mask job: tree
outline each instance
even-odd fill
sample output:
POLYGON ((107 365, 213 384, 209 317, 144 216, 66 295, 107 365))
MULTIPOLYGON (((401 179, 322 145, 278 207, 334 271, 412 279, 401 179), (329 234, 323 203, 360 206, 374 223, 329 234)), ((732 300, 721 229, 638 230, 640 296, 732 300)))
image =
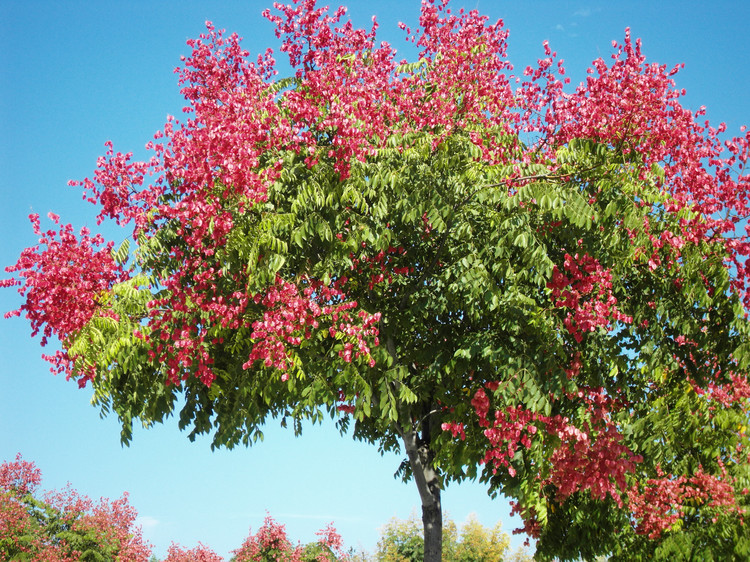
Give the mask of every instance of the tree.
POLYGON ((7 561, 54 562, 96 562, 114 560, 125 562, 147 562, 151 553, 150 547, 142 539, 140 528, 135 526, 136 512, 129 504, 126 496, 111 502, 103 498, 97 503, 69 487, 63 491, 46 493, 41 499, 35 495, 41 479, 41 471, 31 462, 24 461, 19 453, 13 462, 3 462, 0 466, 0 557, 7 561))
POLYGON ((287 536, 284 525, 277 523, 271 516, 267 516, 255 535, 251 534, 247 537, 242 546, 233 552, 232 562, 269 562, 273 561, 296 562, 335 562, 348 560, 348 556, 343 549, 343 541, 335 529, 330 525, 317 533, 320 538, 317 542, 294 546, 287 536))
POLYGON ((163 562, 223 562, 223 558, 204 545, 200 543, 192 549, 185 549, 178 544, 172 543, 168 550, 167 557, 163 562))
POLYGON ((509 536, 501 531, 501 523, 499 522, 491 529, 485 528, 472 513, 461 528, 460 539, 455 550, 455 560, 462 562, 486 562, 502 560, 509 547, 509 536))
MULTIPOLYGON (((403 521, 394 518, 381 529, 381 537, 377 544, 376 559, 382 562, 415 562, 424 559, 424 552, 425 548, 422 528, 420 523, 413 516, 403 521)), ((444 536, 444 551, 446 541, 444 536)), ((450 527, 446 531, 450 531, 450 527)))
MULTIPOLYGON (((471 514, 458 533, 456 523, 446 517, 443 522, 443 562, 496 562, 504 559, 510 543, 508 535, 502 532, 500 523, 491 529, 486 528, 471 514)), ((392 519, 382 530, 375 557, 378 562, 421 562, 424 558, 424 541, 421 523, 412 515, 408 520, 392 519)))
POLYGON ((38 217, 31 218, 41 243, 23 252, 4 285, 18 284, 25 301, 14 314, 26 314, 35 333, 61 341, 62 349, 49 357, 54 370, 93 387, 95 403, 119 416, 128 443, 134 418, 150 426, 179 410, 180 427, 213 435, 214 447, 253 443, 271 418, 301 430, 301 421, 332 417, 356 438, 407 454, 399 473, 415 481, 422 501, 425 561, 441 560, 441 488, 448 482, 480 477, 492 492, 512 497, 542 557, 649 556, 669 540, 701 535, 717 553, 749 554, 743 517, 747 504, 748 310, 747 162, 750 133, 723 140, 723 128, 700 123, 703 113, 682 108, 671 69, 647 62, 628 32, 609 63, 595 60, 586 83, 566 93, 563 65, 545 42, 543 58, 516 77, 506 55, 506 30, 475 12, 452 14, 445 4, 424 2, 418 29, 402 28, 422 52, 413 63, 397 63, 391 46, 376 43, 376 25, 365 31, 306 0, 264 14, 275 26, 295 74, 277 81, 271 50, 251 62, 236 37, 207 26, 179 73, 190 116, 183 124, 171 119, 150 145, 155 156, 143 163, 108 146, 92 180, 77 181, 105 219, 133 225, 134 252, 66 224, 43 232, 38 217))
POLYGON ((533 558, 525 547, 519 547, 511 553, 506 559, 506 562, 532 562, 533 558))

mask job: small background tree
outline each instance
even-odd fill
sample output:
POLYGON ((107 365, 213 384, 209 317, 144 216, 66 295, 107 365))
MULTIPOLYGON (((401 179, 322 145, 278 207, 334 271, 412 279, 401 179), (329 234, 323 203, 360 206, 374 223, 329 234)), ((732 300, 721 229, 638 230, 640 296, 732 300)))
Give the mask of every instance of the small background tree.
MULTIPOLYGON (((509 554, 510 537, 502 531, 500 521, 491 529, 484 527, 476 518, 474 514, 470 515, 459 531, 455 522, 448 518, 443 520, 443 562, 499 562, 506 559, 509 554)), ((424 537, 421 521, 413 514, 406 520, 393 519, 382 528, 374 558, 378 562, 421 562, 424 558, 424 537)))
POLYGON ((103 498, 97 502, 79 494, 70 486, 61 491, 50 491, 39 498, 38 487, 41 481, 41 472, 32 462, 24 461, 19 453, 14 461, 5 461, 0 466, 0 559, 8 561, 61 562, 104 562, 114 560, 125 562, 147 562, 151 553, 150 545, 143 540, 140 528, 135 524, 136 512, 128 503, 127 495, 113 502, 103 498))

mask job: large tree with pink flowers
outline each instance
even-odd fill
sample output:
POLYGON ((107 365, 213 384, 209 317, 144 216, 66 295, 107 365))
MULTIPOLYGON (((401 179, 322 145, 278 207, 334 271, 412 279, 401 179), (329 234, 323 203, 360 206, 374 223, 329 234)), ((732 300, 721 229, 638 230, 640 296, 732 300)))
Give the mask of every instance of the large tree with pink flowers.
POLYGON ((141 163, 109 146, 92 178, 75 183, 100 210, 100 218, 132 226, 132 244, 117 248, 65 223, 44 231, 38 217, 31 218, 41 243, 24 251, 5 285, 18 285, 26 300, 18 310, 44 338, 58 338, 62 347, 49 357, 54 370, 94 388, 95 402, 121 419, 126 443, 134 419, 152 425, 179 410, 180 427, 212 435, 215 447, 251 444, 272 417, 300 431, 302 421, 331 417, 354 437, 406 455, 399 473, 417 484, 423 508, 426 561, 441 560, 441 490, 447 482, 479 477, 495 492, 511 497, 541 557, 613 556, 628 559, 694 551, 741 557, 750 553, 744 518, 748 504, 748 365, 748 238, 750 133, 733 138, 681 105, 671 69, 648 62, 628 32, 609 60, 595 60, 585 83, 568 89, 565 70, 547 44, 537 64, 517 73, 506 57, 507 30, 475 12, 453 14, 442 2, 424 1, 418 28, 401 27, 420 52, 416 61, 399 61, 392 46, 375 41, 377 25, 362 30, 309 0, 264 12, 275 27, 294 74, 279 80, 271 49, 252 60, 237 38, 207 26, 178 72, 189 115, 183 123, 171 118, 150 145, 154 157, 141 163))

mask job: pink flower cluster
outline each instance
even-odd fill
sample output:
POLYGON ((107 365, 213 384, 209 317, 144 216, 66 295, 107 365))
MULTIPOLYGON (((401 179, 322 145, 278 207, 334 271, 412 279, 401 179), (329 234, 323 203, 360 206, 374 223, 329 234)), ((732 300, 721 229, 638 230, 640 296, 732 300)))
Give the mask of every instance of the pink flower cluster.
POLYGON ((354 313, 358 302, 346 300, 346 296, 340 287, 346 284, 347 278, 340 278, 327 287, 320 281, 309 280, 301 295, 297 286, 278 278, 277 283, 264 294, 255 296, 255 302, 263 305, 266 310, 262 319, 253 323, 252 338, 256 341, 244 367, 248 368, 257 361, 286 373, 292 365, 288 346, 298 346, 303 340, 311 338, 311 330, 318 328, 320 321, 325 317, 330 324, 328 330, 331 338, 343 337, 345 341, 339 355, 345 362, 351 362, 353 358, 363 357, 372 367, 375 363, 370 354, 370 345, 378 345, 378 331, 379 313, 371 314, 363 310, 354 313))
MULTIPOLYGON (((13 279, 0 281, 0 286, 20 285, 19 293, 26 298, 26 302, 17 310, 5 314, 6 317, 19 315, 23 312, 30 321, 34 335, 43 332, 42 345, 46 345, 49 338, 55 335, 62 341, 78 330, 90 320, 99 307, 98 299, 101 294, 106 294, 113 283, 123 280, 125 273, 112 257, 111 253, 114 243, 105 243, 101 235, 91 236, 87 228, 81 228, 78 239, 71 225, 60 225, 59 232, 52 230, 41 232, 39 216, 34 214, 29 216, 35 232, 39 237, 39 245, 24 250, 15 265, 6 267, 8 273, 17 273, 25 282, 13 279)), ((50 212, 49 218, 59 225, 59 217, 50 212)))
MULTIPOLYGON (((482 463, 491 464, 495 473, 500 467, 504 467, 512 477, 517 473, 510 463, 519 447, 531 447, 531 439, 538 429, 535 423, 541 420, 542 416, 525 408, 512 406, 495 412, 493 422, 489 420, 490 400, 484 389, 480 388, 475 393, 471 403, 477 415, 480 426, 485 428, 484 435, 489 442, 482 463)), ((445 429, 457 431, 448 425, 445 429)))
MULTIPOLYGON (((378 345, 378 329, 379 313, 372 314, 358 308, 357 302, 348 300, 342 288, 348 279, 342 278, 327 286, 318 280, 306 279, 298 281, 303 288, 277 277, 276 283, 262 293, 251 295, 239 290, 226 294, 210 282, 213 276, 223 277, 220 270, 204 266, 192 276, 193 284, 184 287, 174 286, 168 297, 150 301, 151 317, 149 335, 143 337, 151 343, 150 359, 167 365, 170 383, 178 384, 190 375, 198 377, 209 386, 214 378, 211 346, 223 343, 223 338, 212 335, 214 328, 227 329, 252 328, 250 336, 254 343, 243 368, 250 369, 257 363, 281 371, 282 380, 287 381, 293 364, 292 349, 311 337, 316 329, 326 329, 332 338, 341 338, 343 342, 339 355, 346 363, 360 358, 372 366, 371 346, 378 345), (248 309, 254 304, 263 310, 261 319, 254 320, 248 309)), ((226 281, 239 288, 243 281, 239 278, 226 281)))
POLYGON ((3 462, 0 466, 0 489, 6 492, 11 492, 18 496, 23 496, 34 493, 41 482, 41 470, 35 466, 34 462, 24 461, 20 453, 16 455, 15 461, 9 462, 3 462))
POLYGON ((396 266, 399 256, 403 256, 406 252, 403 247, 397 247, 389 246, 388 250, 379 252, 374 256, 358 258, 351 254, 352 264, 351 269, 358 274, 362 274, 366 272, 371 272, 368 283, 368 290, 372 291, 380 283, 392 284, 394 275, 401 276, 408 276, 414 269, 409 266, 396 266))
MULTIPOLYGON (((495 412, 493 421, 489 420, 490 398, 482 387, 475 393, 472 403, 489 445, 483 461, 491 464, 495 472, 502 467, 513 477, 515 472, 510 462, 520 447, 531 447, 534 436, 539 430, 560 440, 560 446, 551 453, 549 474, 539 473, 540 484, 554 486, 554 502, 563 502, 574 493, 588 490, 592 497, 603 501, 609 495, 621 508, 625 506, 632 513, 636 532, 655 540, 687 514, 685 509, 703 506, 712 511, 714 523, 720 513, 744 516, 744 509, 738 506, 732 479, 720 461, 721 476, 708 475, 701 466, 694 474, 676 477, 666 475, 657 467, 657 477, 638 483, 627 476, 636 474, 638 464, 644 461, 622 443, 623 439, 611 417, 611 412, 622 407, 601 389, 584 389, 568 399, 580 401, 585 407, 580 428, 561 416, 544 416, 519 407, 511 406, 495 412)), ((524 528, 517 530, 537 537, 541 529, 535 511, 517 502, 512 509, 524 517, 524 528)), ((446 422, 442 428, 464 438, 464 425, 446 422)), ((498 385, 491 383, 487 388, 494 389, 498 385)))
MULTIPOLYGON (((399 107, 414 125, 415 130, 433 130, 447 135, 454 131, 474 124, 489 128, 498 127, 507 132, 512 131, 519 121, 516 111, 519 102, 511 87, 508 72, 514 69, 506 57, 508 31, 504 29, 502 19, 490 25, 488 19, 475 10, 454 14, 445 2, 423 2, 418 28, 414 34, 405 25, 400 24, 418 47, 422 47, 419 58, 427 62, 425 68, 405 77, 396 93, 400 101, 399 107), (422 111, 429 100, 430 112, 422 111)), ((477 143, 498 159, 503 151, 487 147, 478 138, 477 143)))
POLYGON ((156 298, 149 302, 149 323, 144 338, 151 346, 149 353, 150 359, 167 365, 169 381, 175 384, 192 375, 200 379, 209 386, 215 376, 212 369, 213 361, 209 350, 212 346, 223 343, 222 337, 215 335, 216 329, 236 329, 249 326, 245 314, 253 296, 247 294, 246 277, 242 275, 225 274, 221 265, 211 256, 187 258, 181 250, 175 249, 173 255, 182 260, 185 269, 166 279, 163 284, 170 290, 165 296, 156 298))
POLYGON ((555 265, 553 272, 552 279, 546 286, 552 290, 551 296, 556 307, 570 309, 564 321, 565 327, 579 344, 583 339, 583 334, 594 331, 598 327, 609 329, 613 321, 627 323, 632 323, 632 318, 621 313, 616 307, 617 301, 612 292, 611 272, 603 268, 599 262, 588 254, 570 256, 566 252, 563 267, 565 274, 555 265))
MULTIPOLYGON (((346 415, 351 415, 355 413, 356 407, 352 402, 352 400, 348 399, 345 392, 341 388, 338 392, 338 396, 336 410, 346 415)), ((357 393, 356 397, 360 396, 357 393)))
MULTIPOLYGON (((54 336, 63 342, 80 329, 102 310, 100 299, 108 294, 113 284, 125 280, 128 275, 112 257, 113 242, 105 243, 101 235, 91 236, 88 229, 82 228, 77 237, 72 226, 68 224, 61 224, 57 215, 49 213, 49 218, 59 226, 59 231, 49 230, 42 232, 39 215, 33 214, 29 216, 35 234, 39 236, 39 245, 24 250, 15 265, 6 267, 6 272, 17 274, 18 278, 0 280, 0 287, 19 286, 18 292, 26 299, 19 309, 6 313, 5 317, 24 315, 30 321, 33 337, 42 331, 42 346, 47 345, 49 338, 54 336)), ((51 356, 45 356, 53 365, 52 372, 63 372, 70 376, 72 364, 64 351, 51 356)))
POLYGON ((145 228, 147 223, 147 211, 156 207, 161 193, 161 189, 143 189, 144 179, 163 170, 162 166, 157 156, 153 156, 149 162, 132 161, 132 153, 123 154, 119 152, 115 155, 112 142, 108 141, 104 144, 107 149, 106 155, 97 158, 97 168, 94 174, 94 181, 87 179, 80 181, 72 180, 67 183, 71 186, 80 186, 84 188, 84 199, 101 207, 97 220, 99 224, 106 218, 114 219, 117 224, 126 224, 134 219, 139 230, 145 228))
POLYGON ((581 490, 588 490, 593 498, 603 500, 609 495, 619 506, 623 506, 621 494, 627 487, 626 475, 635 473, 637 463, 641 463, 644 459, 639 455, 635 455, 622 442, 622 437, 610 416, 610 411, 618 405, 601 389, 590 389, 586 392, 579 391, 577 398, 583 402, 588 419, 582 425, 581 429, 568 424, 566 419, 555 418, 547 421, 547 432, 558 436, 562 443, 551 456, 551 470, 547 481, 556 487, 558 496, 562 502, 571 495, 581 490))
MULTIPOLYGON (((744 298, 745 306, 750 308, 750 296, 747 289, 749 266, 747 259, 750 254, 749 229, 743 225, 750 214, 750 175, 747 171, 747 162, 750 155, 750 132, 743 126, 738 136, 722 141, 721 136, 726 130, 724 123, 714 129, 707 121, 698 122, 706 114, 703 107, 694 113, 682 107, 678 100, 686 92, 675 89, 674 76, 683 65, 668 70, 665 66, 646 62, 639 40, 633 41, 627 29, 624 44, 612 43, 615 50, 611 65, 601 58, 594 61, 587 80, 572 94, 565 94, 558 86, 549 97, 549 108, 540 129, 539 147, 549 147, 548 156, 554 158, 554 149, 576 138, 591 139, 614 148, 631 158, 632 174, 642 177, 650 175, 655 164, 664 170, 663 189, 669 196, 664 209, 671 214, 689 206, 696 212, 691 219, 682 219, 679 231, 651 239, 657 246, 668 245, 678 251, 684 243, 709 239, 722 243, 731 254, 727 265, 736 269, 733 286, 744 298)), ((547 80, 554 84, 555 78, 548 74, 547 80)))
POLYGON ((214 187, 219 183, 224 198, 233 193, 249 205, 265 199, 266 184, 277 178, 279 168, 264 161, 267 153, 283 145, 290 136, 290 125, 279 117, 279 108, 267 80, 276 74, 275 63, 270 49, 254 63, 247 61, 249 53, 240 47, 240 38, 235 34, 226 37, 209 22, 205 22, 208 30, 197 39, 187 41, 193 53, 184 59, 184 67, 177 69, 183 94, 190 104, 184 111, 195 115, 176 130, 170 122, 163 133, 169 140, 169 146, 155 145, 157 154, 162 154, 166 173, 165 179, 191 202, 196 195, 215 196, 214 187))
POLYGON ((693 390, 698 394, 705 395, 713 402, 724 408, 730 408, 733 404, 737 404, 750 399, 750 382, 746 376, 739 374, 733 373, 729 375, 731 383, 725 384, 718 384, 715 382, 708 383, 707 388, 703 389, 697 385, 693 385, 693 390))
POLYGON ((392 124, 398 122, 397 110, 389 100, 394 67, 394 50, 385 43, 375 46, 377 25, 374 21, 371 30, 355 29, 350 22, 340 22, 347 9, 340 7, 331 15, 326 14, 328 8, 316 8, 316 0, 298 0, 292 5, 273 4, 283 15, 273 15, 266 9, 264 16, 275 24, 277 37, 284 39, 281 50, 289 55, 290 62, 296 71, 299 87, 285 92, 281 104, 287 117, 283 123, 291 134, 291 141, 301 150, 308 151, 307 163, 312 167, 320 156, 333 158, 335 168, 344 179, 348 176, 351 158, 363 159, 374 152, 373 140, 379 138, 383 143, 392 133, 392 124))
MULTIPOLYGON (((710 509, 726 511, 740 517, 744 517, 744 510, 737 505, 731 478, 727 476, 726 471, 722 465, 722 478, 705 473, 701 467, 690 477, 665 475, 661 469, 657 467, 657 477, 646 480, 645 483, 635 484, 628 492, 628 503, 637 522, 636 532, 647 536, 652 539, 657 539, 685 515, 686 509, 704 505, 710 509)), ((715 516, 712 522, 716 522, 715 516)))
POLYGON ((466 440, 465 428, 464 424, 455 422, 445 422, 441 424, 441 429, 444 431, 449 431, 454 438, 458 437, 462 440, 466 440))
MULTIPOLYGON (((494 412, 494 420, 489 421, 490 399, 484 389, 480 387, 471 400, 480 426, 486 428, 483 433, 488 441, 488 447, 482 462, 492 465, 494 473, 503 466, 511 476, 515 476, 515 471, 510 462, 520 447, 530 448, 535 435, 542 428, 546 435, 555 435, 562 444, 552 453, 550 475, 543 480, 556 486, 559 498, 563 499, 580 490, 589 490, 593 497, 603 499, 608 494, 621 505, 620 494, 626 487, 625 475, 635 470, 635 463, 643 461, 620 442, 622 438, 609 417, 609 411, 614 403, 601 389, 591 389, 579 392, 577 399, 583 402, 587 417, 580 429, 563 416, 545 416, 522 407, 510 406, 494 412)), ((463 427, 458 428, 453 424, 445 424, 442 429, 463 434, 463 427)))
POLYGON ((223 558, 217 554, 213 550, 199 542, 197 546, 191 549, 184 548, 177 544, 173 543, 169 546, 166 559, 162 562, 223 562, 223 558))
POLYGON ((674 146, 675 129, 686 132, 693 122, 690 112, 682 109, 677 101, 681 93, 675 90, 672 76, 679 70, 679 66, 667 72, 666 67, 655 64, 646 64, 641 51, 640 39, 632 42, 629 29, 625 29, 625 45, 611 44, 616 50, 611 57, 613 61, 610 66, 601 57, 593 62, 593 68, 588 69, 589 76, 585 84, 581 84, 573 95, 559 95, 546 119, 555 129, 554 136, 557 144, 564 144, 574 138, 592 139, 608 145, 620 148, 626 154, 637 153, 646 160, 646 166, 662 161, 674 146))

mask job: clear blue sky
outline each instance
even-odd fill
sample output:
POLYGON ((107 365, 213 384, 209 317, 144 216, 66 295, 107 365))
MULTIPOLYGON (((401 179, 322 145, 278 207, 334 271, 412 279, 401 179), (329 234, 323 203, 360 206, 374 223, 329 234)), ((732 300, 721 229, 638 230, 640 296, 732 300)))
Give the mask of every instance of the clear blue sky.
MULTIPOLYGON (((380 456, 375 449, 339 436, 332 427, 308 428, 300 439, 279 428, 269 426, 265 441, 249 449, 211 452, 207 440, 190 443, 172 422, 148 431, 137 431, 132 446, 121 449, 116 418, 101 419, 89 402, 91 392, 50 374, 24 319, 0 320, 0 460, 12 459, 18 451, 42 468, 45 488, 61 488, 67 481, 87 496, 116 498, 127 490, 157 555, 164 556, 171 539, 191 548, 200 540, 225 556, 240 545, 250 526, 257 530, 267 510, 297 539, 312 541, 315 531, 333 520, 349 546, 375 547, 378 528, 393 516, 406 518, 419 502, 415 486, 392 479, 401 458, 380 456)), ((205 19, 245 37, 244 46, 254 54, 278 46, 270 25, 259 14, 269 2, 144 0, 125 2, 0 0, 0 266, 12 265, 23 248, 36 242, 26 218, 30 212, 61 214, 63 221, 96 229, 94 207, 80 200, 80 190, 67 187, 67 180, 90 176, 106 140, 111 139, 116 149, 145 156, 144 144, 163 125, 166 114, 179 114, 182 106, 173 69, 188 51, 184 41, 202 32, 205 19)), ((712 122, 726 121, 731 133, 750 120, 750 70, 747 37, 750 1, 729 2, 643 1, 616 2, 570 1, 455 1, 454 7, 478 8, 495 19, 502 18, 511 32, 509 54, 519 70, 542 55, 545 38, 564 60, 575 86, 594 57, 610 55, 612 39, 621 41, 628 25, 635 37, 641 37, 649 60, 666 64, 687 63, 676 81, 689 92, 684 103, 693 109, 705 104, 712 122)), ((480 484, 450 486, 444 496, 444 509, 459 523, 474 511, 486 526, 502 520, 506 531, 517 526, 505 500, 489 500, 480 484)), ((416 23, 419 0, 348 3, 354 22, 368 27, 373 12, 381 22, 381 37, 399 48, 406 47, 396 22, 416 23)), ((16 308, 20 301, 14 290, 0 290, 0 312, 16 308)), ((105 235, 120 242, 128 233, 104 226, 105 235)))

